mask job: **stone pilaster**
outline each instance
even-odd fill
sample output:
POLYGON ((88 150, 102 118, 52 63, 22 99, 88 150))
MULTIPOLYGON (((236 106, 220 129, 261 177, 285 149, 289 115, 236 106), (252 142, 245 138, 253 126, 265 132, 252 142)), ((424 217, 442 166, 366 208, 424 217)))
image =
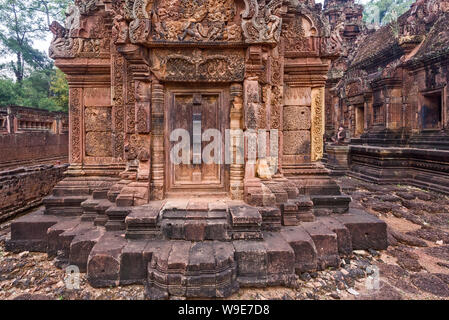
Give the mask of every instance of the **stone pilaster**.
POLYGON ((155 81, 154 81, 152 85, 151 116, 151 136, 152 138, 151 155, 151 200, 160 200, 164 198, 165 164, 164 135, 164 89, 163 85, 155 81))
POLYGON ((318 88, 313 88, 311 92, 312 97, 311 112, 311 160, 316 161, 320 160, 323 156, 323 140, 325 124, 324 103, 324 87, 320 87, 318 88))

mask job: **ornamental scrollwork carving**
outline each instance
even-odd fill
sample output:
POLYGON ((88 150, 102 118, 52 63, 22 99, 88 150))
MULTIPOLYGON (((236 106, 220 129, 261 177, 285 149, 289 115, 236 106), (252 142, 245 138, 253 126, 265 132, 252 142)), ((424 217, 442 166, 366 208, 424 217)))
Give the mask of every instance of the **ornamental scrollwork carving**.
POLYGON ((94 12, 97 8, 98 0, 75 0, 75 4, 79 9, 80 13, 83 15, 88 15, 94 12))
POLYGON ((295 18, 289 24, 284 24, 282 32, 283 37, 285 45, 285 51, 290 52, 304 52, 311 51, 311 47, 310 44, 309 39, 306 35, 300 18, 295 18))
POLYGON ((242 16, 243 19, 242 24, 242 28, 246 42, 251 43, 277 43, 280 38, 282 19, 280 16, 280 9, 282 5, 282 0, 245 0, 246 9, 242 16))
POLYGON ((53 34, 53 38, 50 45, 49 51, 49 55, 51 58, 64 57, 69 57, 73 56, 75 51, 78 49, 75 45, 76 39, 72 38, 71 34, 80 27, 80 11, 78 7, 74 5, 70 5, 67 9, 66 14, 65 27, 61 25, 55 21, 50 25, 50 30, 53 34))
POLYGON ((243 81, 245 64, 243 52, 229 51, 219 51, 205 52, 198 49, 194 50, 187 50, 175 52, 164 50, 156 50, 154 57, 152 72, 161 80, 182 81, 213 81, 217 82, 224 81, 243 81))
POLYGON ((326 37, 322 38, 323 44, 324 53, 330 55, 338 55, 342 54, 343 48, 343 42, 342 33, 344 29, 344 22, 340 22, 332 31, 330 37, 326 37))

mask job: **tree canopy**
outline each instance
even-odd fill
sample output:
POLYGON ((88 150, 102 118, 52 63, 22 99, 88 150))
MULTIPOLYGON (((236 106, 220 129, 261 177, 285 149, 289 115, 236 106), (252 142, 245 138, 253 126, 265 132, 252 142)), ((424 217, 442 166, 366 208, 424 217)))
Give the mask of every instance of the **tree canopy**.
POLYGON ((385 25, 396 20, 399 16, 406 12, 415 1, 416 0, 371 0, 365 4, 364 13, 364 21, 369 24, 385 25))
POLYGON ((46 53, 35 48, 35 41, 45 39, 49 34, 49 26, 53 20, 63 22, 66 8, 72 0, 0 0, 0 58, 0 68, 2 76, 0 83, 0 105, 14 104, 53 110, 66 110, 68 101, 68 88, 63 74, 55 68, 53 62, 46 53))

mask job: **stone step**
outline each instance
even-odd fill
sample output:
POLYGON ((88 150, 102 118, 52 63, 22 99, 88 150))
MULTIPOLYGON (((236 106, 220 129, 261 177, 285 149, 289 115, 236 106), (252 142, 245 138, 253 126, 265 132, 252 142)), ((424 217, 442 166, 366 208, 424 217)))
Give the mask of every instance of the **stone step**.
POLYGON ((383 250, 388 247, 387 236, 387 226, 385 222, 370 214, 358 209, 351 208, 347 214, 335 215, 333 217, 344 225, 349 231, 351 235, 352 247, 355 250, 366 250, 368 249, 383 250))
POLYGON ((65 196, 59 196, 51 195, 43 199, 43 203, 45 206, 45 214, 53 215, 70 216, 78 216, 83 214, 83 209, 80 204, 91 198, 87 195, 65 196))
POLYGON ((339 254, 344 256, 352 254, 352 247, 351 234, 344 224, 339 221, 330 215, 329 217, 317 217, 317 221, 319 221, 327 226, 331 230, 336 233, 337 237, 337 241, 339 254))
POLYGON ((167 298, 169 295, 202 298, 225 297, 238 290, 238 284, 236 281, 236 271, 234 259, 234 248, 232 244, 228 242, 208 241, 199 242, 177 241, 166 241, 166 244, 161 246, 159 250, 153 252, 151 261, 148 264, 148 279, 146 291, 147 296, 153 299, 167 298))
POLYGON ((258 207, 259 213, 261 214, 262 220, 262 230, 271 231, 279 230, 281 227, 281 222, 282 218, 280 209, 276 207, 258 207))
POLYGON ((120 273, 122 249, 126 246, 127 242, 122 232, 118 231, 114 231, 112 232, 108 232, 101 236, 92 248, 88 257, 87 266, 87 278, 90 284, 94 287, 118 286, 120 283, 120 273))
POLYGON ((155 239, 161 236, 159 224, 159 217, 163 203, 159 202, 153 202, 148 205, 141 206, 133 208, 125 220, 126 228, 126 237, 129 239, 155 239))
POLYGON ((27 215, 21 217, 11 222, 11 238, 7 240, 5 245, 7 251, 18 252, 22 251, 47 252, 47 229, 63 220, 63 217, 59 217, 57 216, 44 214, 44 209, 40 209, 27 215))
POLYGON ((248 205, 243 204, 239 205, 229 205, 229 211, 232 230, 232 238, 237 240, 238 239, 261 239, 263 238, 261 230, 262 222, 262 217, 258 209, 248 205))
POLYGON ((96 209, 99 204, 101 200, 99 199, 89 199, 81 203, 81 207, 83 211, 83 213, 81 216, 81 220, 84 221, 94 221, 97 215, 97 211, 96 209))
POLYGON ((226 203, 224 201, 199 199, 180 199, 176 200, 168 200, 165 204, 162 210, 160 228, 165 239, 189 240, 192 241, 217 240, 226 241, 230 239, 229 230, 229 220, 226 203))
POLYGON ((311 195, 310 197, 313 202, 314 206, 314 214, 317 216, 322 215, 326 215, 329 213, 343 213, 347 212, 349 208, 349 204, 351 201, 351 197, 346 195, 311 195))
POLYGON ((314 243, 312 238, 305 230, 302 226, 294 226, 282 228, 280 233, 283 238, 290 246, 293 250, 295 255, 294 267, 297 274, 309 271, 313 271, 317 269, 317 250, 314 243))
POLYGON ((160 228, 164 238, 169 239, 188 240, 193 241, 216 240, 221 240, 225 241, 230 239, 228 232, 228 220, 227 216, 220 213, 212 212, 199 212, 188 211, 184 212, 174 212, 164 213, 160 228))
POLYGON ((97 214, 94 220, 94 225, 99 226, 105 226, 108 220, 108 215, 107 217, 106 211, 110 208, 114 206, 114 202, 109 201, 109 199, 101 199, 95 208, 97 214))
POLYGON ((63 251, 68 252, 70 244, 70 242, 65 244, 62 240, 60 236, 65 232, 72 230, 80 224, 80 218, 74 219, 69 219, 59 222, 47 229, 47 253, 49 257, 53 257, 57 256, 59 252, 63 251))
POLYGON ((105 225, 107 231, 112 231, 125 230, 126 228, 125 220, 128 215, 132 211, 133 207, 121 207, 113 206, 109 208, 105 212, 108 218, 108 219, 105 225))
POLYGON ((311 237, 315 245, 317 252, 317 268, 322 271, 328 267, 338 267, 340 262, 338 250, 337 234, 330 229, 323 223, 319 221, 313 222, 305 222, 301 224, 301 225, 311 237))
MULTIPOLYGON (((94 228, 91 222, 80 221, 77 225, 72 228, 68 228, 62 232, 57 234, 57 239, 53 240, 58 242, 58 259, 62 262, 64 261, 68 263, 70 255, 70 247, 73 240, 76 236, 88 232, 94 228)), ((54 231, 57 232, 57 229, 54 231)))
POLYGON ((78 233, 73 239, 70 244, 69 264, 77 266, 81 272, 86 273, 89 256, 93 248, 102 237, 105 233, 105 229, 100 227, 94 227, 96 228, 89 229, 82 233, 78 233))

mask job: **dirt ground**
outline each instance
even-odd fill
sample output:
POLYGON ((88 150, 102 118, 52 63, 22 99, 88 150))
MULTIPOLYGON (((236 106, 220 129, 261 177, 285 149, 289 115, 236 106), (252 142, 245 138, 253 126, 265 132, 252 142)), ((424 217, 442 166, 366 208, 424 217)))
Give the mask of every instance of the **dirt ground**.
MULTIPOLYGON (((351 206, 362 208, 384 220, 388 225, 390 246, 387 250, 379 252, 373 250, 365 251, 355 251, 351 257, 341 259, 341 268, 301 274, 294 288, 272 288, 242 289, 227 299, 248 299, 252 300, 275 299, 302 299, 329 300, 380 299, 384 300, 411 299, 449 299, 449 197, 415 188, 401 185, 389 185, 381 186, 344 177, 339 179, 342 190, 353 198, 351 206)), ((79 289, 67 289, 64 281, 65 271, 54 266, 54 261, 48 260, 46 254, 25 252, 14 254, 5 251, 4 244, 9 231, 9 223, 0 226, 0 299, 60 299, 126 299, 137 300, 144 299, 144 287, 137 285, 98 289, 92 287, 87 283, 85 274, 81 275, 79 289)))

